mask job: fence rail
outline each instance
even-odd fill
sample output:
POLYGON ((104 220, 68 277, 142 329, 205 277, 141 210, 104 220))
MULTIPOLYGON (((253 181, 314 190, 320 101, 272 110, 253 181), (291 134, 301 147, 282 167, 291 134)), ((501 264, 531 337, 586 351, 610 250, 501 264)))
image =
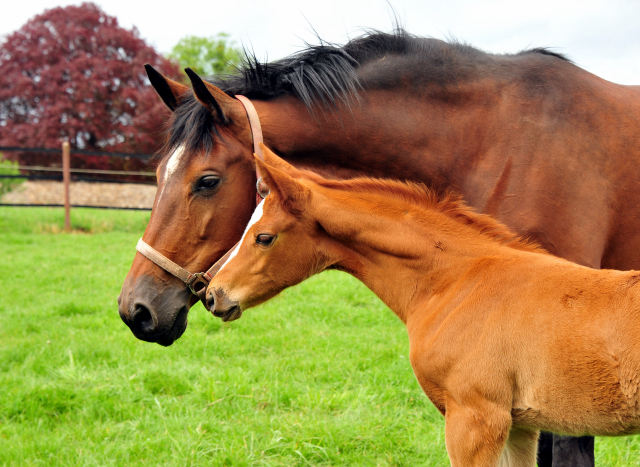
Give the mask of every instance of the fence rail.
MULTIPOLYGON (((155 172, 137 171, 103 170, 99 169, 81 169, 70 169, 70 173, 94 174, 103 175, 116 175, 131 176, 154 177, 155 172)), ((69 150, 69 155, 84 155, 105 157, 128 158, 133 158, 145 161, 149 160, 153 156, 145 154, 137 154, 115 153, 93 151, 75 150, 69 150)), ((9 152, 25 152, 55 154, 61 154, 61 149, 45 148, 13 147, 4 146, 0 146, 0 152, 6 151, 9 152)), ((34 172, 42 171, 49 172, 64 172, 64 167, 58 167, 32 166, 18 165, 16 169, 34 172)), ((31 174, 26 174, 22 177, 10 177, 0 174, 0 178, 29 178, 34 179, 31 174)), ((88 177, 82 181, 92 181, 88 177)), ((104 179, 95 181, 106 181, 104 179)), ((130 183, 137 183, 133 181, 130 183)))
MULTIPOLYGON (((157 175, 153 172, 133 171, 114 171, 110 170, 88 169, 69 169, 69 173, 94 173, 98 174, 119 175, 130 175, 153 176, 157 175)), ((41 171, 59 172, 63 172, 65 168, 57 167, 31 166, 25 166, 19 165, 15 168, 22 170, 41 171)))
MULTIPOLYGON (((112 206, 81 205, 72 204, 70 207, 77 208, 86 208, 99 209, 118 210, 145 211, 151 211, 151 208, 128 207, 112 206)), ((65 207, 65 204, 28 204, 6 203, 0 203, 0 207, 65 207)))
MULTIPOLYGON (((76 182, 101 183, 124 184, 153 185, 156 183, 152 181, 144 182, 136 182, 125 180, 119 180, 103 178, 89 177, 74 176, 71 181, 76 182)), ((55 181, 63 181, 62 174, 56 175, 40 175, 36 174, 20 175, 4 175, 0 174, 0 179, 15 179, 32 180, 55 181)))

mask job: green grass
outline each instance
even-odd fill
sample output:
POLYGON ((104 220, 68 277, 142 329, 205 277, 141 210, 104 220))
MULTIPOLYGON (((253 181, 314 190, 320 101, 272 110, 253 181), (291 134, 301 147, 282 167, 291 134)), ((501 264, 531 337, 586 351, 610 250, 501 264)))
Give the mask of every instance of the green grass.
MULTIPOLYGON (((74 234, 62 234, 63 214, 62 209, 0 208, 0 465, 95 466, 431 466, 448 465, 444 443, 443 419, 420 390, 408 362, 408 344, 404 326, 377 298, 351 277, 335 271, 317 276, 227 325, 212 316, 199 304, 190 311, 188 331, 169 349, 136 340, 118 316, 116 299, 149 213, 73 209, 74 234)), ((597 465, 626 466, 639 465, 639 445, 637 437, 597 440, 597 465)))

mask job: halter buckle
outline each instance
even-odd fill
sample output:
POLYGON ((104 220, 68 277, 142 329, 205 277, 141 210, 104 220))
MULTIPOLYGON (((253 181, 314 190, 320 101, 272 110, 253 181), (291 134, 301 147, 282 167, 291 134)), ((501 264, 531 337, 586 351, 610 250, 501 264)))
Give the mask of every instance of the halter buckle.
POLYGON ((256 188, 259 195, 263 199, 270 194, 270 188, 265 185, 262 179, 263 178, 259 178, 256 183, 256 188))
POLYGON ((195 295, 202 299, 201 293, 203 297, 206 292, 206 289, 208 285, 212 278, 205 272, 191 274, 185 283, 194 295, 195 295))

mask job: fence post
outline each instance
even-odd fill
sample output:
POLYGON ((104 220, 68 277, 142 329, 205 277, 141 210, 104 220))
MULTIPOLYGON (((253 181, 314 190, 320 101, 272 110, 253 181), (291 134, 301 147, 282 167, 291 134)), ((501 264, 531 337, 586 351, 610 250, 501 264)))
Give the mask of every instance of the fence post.
POLYGON ((69 142, 62 142, 62 157, 63 171, 64 193, 65 219, 65 232, 71 232, 70 217, 70 198, 69 194, 70 178, 70 146, 69 142))

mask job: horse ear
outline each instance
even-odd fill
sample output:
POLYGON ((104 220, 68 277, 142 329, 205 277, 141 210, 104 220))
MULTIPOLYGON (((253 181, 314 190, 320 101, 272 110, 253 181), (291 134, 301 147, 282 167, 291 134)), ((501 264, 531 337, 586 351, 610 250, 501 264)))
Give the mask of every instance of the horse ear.
POLYGON ((194 71, 189 68, 185 68, 185 71, 191 81, 194 94, 197 100, 203 105, 212 113, 217 116, 219 121, 226 124, 226 118, 219 104, 207 85, 194 71))
POLYGON ((265 162, 269 165, 277 168, 293 176, 298 176, 301 172, 301 171, 283 159, 278 156, 269 148, 265 144, 261 142, 260 144, 264 157, 265 162))
POLYGON ((190 68, 186 68, 185 70, 192 84, 194 94, 197 100, 211 112, 221 124, 228 124, 234 120, 242 121, 246 119, 246 113, 241 103, 236 99, 229 96, 217 87, 203 80, 190 68))
POLYGON ((300 217, 305 210, 312 192, 296 179, 280 169, 270 165, 263 161, 259 157, 254 156, 258 168, 262 176, 262 181, 266 184, 270 191, 269 196, 274 196, 279 200, 282 207, 287 211, 297 217, 300 217))
POLYGON ((182 96, 187 92, 189 88, 162 75, 149 64, 144 65, 148 77, 152 86, 168 108, 173 112, 179 106, 182 96))
POLYGON ((290 164, 285 160, 276 155, 276 154, 263 143, 260 144, 264 157, 267 164, 277 168, 297 179, 301 179, 310 180, 316 182, 320 182, 325 178, 309 169, 300 169, 290 164))

